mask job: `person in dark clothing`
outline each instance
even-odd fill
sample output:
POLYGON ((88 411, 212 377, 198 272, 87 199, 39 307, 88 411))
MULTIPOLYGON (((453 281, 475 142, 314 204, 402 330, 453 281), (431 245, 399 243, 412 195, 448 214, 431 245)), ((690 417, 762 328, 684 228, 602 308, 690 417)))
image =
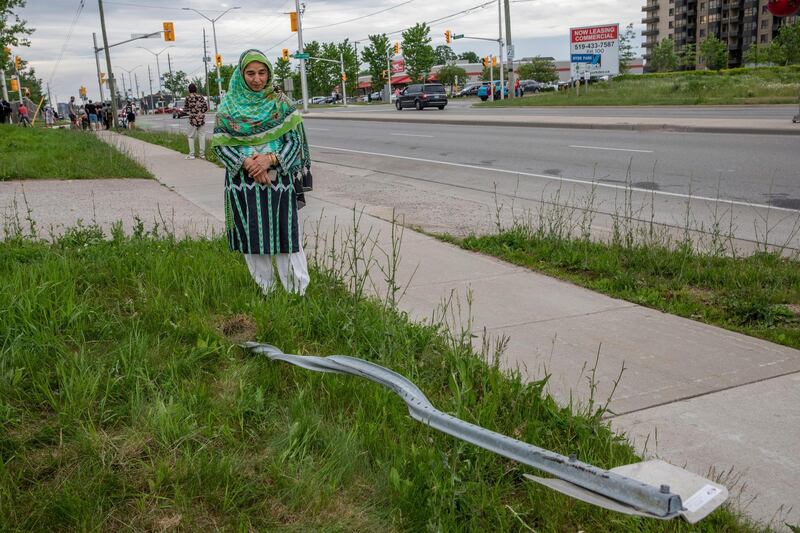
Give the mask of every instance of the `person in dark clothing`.
POLYGON ((0 123, 6 124, 11 116, 12 109, 10 103, 4 99, 0 101, 0 123))
POLYGON ((98 130, 98 124, 97 105, 92 102, 90 99, 86 105, 85 104, 84 110, 87 116, 88 121, 90 130, 98 130))

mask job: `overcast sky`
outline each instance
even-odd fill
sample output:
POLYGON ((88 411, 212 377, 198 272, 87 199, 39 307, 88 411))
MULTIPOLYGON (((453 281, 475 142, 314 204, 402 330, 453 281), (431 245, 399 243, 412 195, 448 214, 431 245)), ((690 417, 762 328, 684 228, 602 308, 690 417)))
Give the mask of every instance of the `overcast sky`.
MULTIPOLYGON (((141 45, 157 53, 169 44, 175 45, 159 56, 161 73, 168 71, 168 54, 174 70, 184 70, 190 78, 203 74, 202 51, 202 30, 206 28, 210 55, 213 51, 212 24, 195 13, 180 8, 189 7, 203 12, 211 19, 230 7, 242 7, 228 13, 216 23, 218 46, 225 62, 232 63, 245 48, 255 47, 264 51, 271 57, 277 57, 285 46, 293 52, 298 48, 296 34, 291 34, 287 12, 294 9, 294 0, 242 0, 232 3, 204 0, 169 2, 154 0, 103 0, 109 43, 130 39, 131 34, 160 31, 164 20, 174 22, 176 38, 175 43, 165 43, 161 38, 135 41, 111 49, 112 63, 119 83, 124 69, 133 70, 142 91, 149 92, 147 66, 151 69, 154 87, 157 91, 155 55, 136 47, 141 45)), ((64 102, 83 85, 87 86, 89 98, 97 99, 99 95, 91 35, 95 31, 102 46, 98 0, 85 0, 70 37, 70 29, 81 4, 80 0, 28 0, 28 5, 18 13, 35 32, 31 37, 31 47, 13 50, 31 63, 40 78, 50 84, 54 99, 64 102)), ((569 57, 569 27, 619 22, 621 27, 633 21, 638 34, 641 30, 641 0, 563 0, 559 3, 542 0, 520 0, 511 3, 512 37, 517 57, 540 55, 564 59, 569 57)), ((480 0, 342 0, 336 1, 308 0, 304 20, 304 41, 363 40, 370 34, 401 30, 418 22, 439 19, 480 4, 480 0), (398 6, 382 13, 355 21, 345 22, 393 6, 398 6)), ((496 3, 431 24, 432 45, 444 44, 444 30, 474 36, 496 38, 498 33, 498 8, 496 3)), ((471 49, 481 55, 497 52, 497 45, 485 40, 456 40, 451 47, 457 54, 471 49)), ((101 71, 107 70, 101 54, 101 71)), ((391 40, 401 40, 397 33, 391 40)))

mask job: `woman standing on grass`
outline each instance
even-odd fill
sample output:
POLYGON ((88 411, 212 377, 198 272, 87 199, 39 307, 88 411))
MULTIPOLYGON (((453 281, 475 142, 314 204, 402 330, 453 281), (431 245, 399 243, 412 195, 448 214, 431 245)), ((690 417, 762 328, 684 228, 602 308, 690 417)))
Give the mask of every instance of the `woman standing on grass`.
POLYGON ((284 95, 275 91, 272 82, 272 68, 265 54, 252 48, 241 55, 229 85, 229 89, 222 101, 217 112, 212 144, 218 158, 225 166, 225 207, 226 229, 230 250, 243 253, 251 275, 266 295, 275 285, 273 262, 274 257, 280 280, 286 290, 303 294, 309 282, 307 263, 298 229, 298 196, 303 190, 295 190, 295 176, 311 167, 304 127, 298 111, 284 95))

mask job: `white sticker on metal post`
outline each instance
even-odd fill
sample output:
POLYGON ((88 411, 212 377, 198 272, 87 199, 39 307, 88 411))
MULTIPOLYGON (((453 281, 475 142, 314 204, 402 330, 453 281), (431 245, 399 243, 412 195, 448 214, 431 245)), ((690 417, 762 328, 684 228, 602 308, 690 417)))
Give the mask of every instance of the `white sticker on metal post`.
POLYGON ((685 501, 683 503, 683 507, 690 512, 695 512, 709 502, 717 495, 721 493, 720 489, 714 486, 707 484, 685 501))

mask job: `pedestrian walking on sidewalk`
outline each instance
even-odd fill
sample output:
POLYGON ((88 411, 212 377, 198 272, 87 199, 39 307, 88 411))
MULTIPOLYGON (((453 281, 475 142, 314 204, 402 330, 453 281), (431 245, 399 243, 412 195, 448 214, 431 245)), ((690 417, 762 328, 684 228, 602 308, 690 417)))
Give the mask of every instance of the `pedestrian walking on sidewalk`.
POLYGON ((285 94, 274 91, 272 65, 262 52, 252 49, 242 54, 230 81, 229 88, 218 109, 212 144, 217 156, 226 168, 224 199, 227 237, 230 249, 242 253, 252 276, 265 294, 272 290, 275 284, 274 258, 281 283, 287 291, 303 294, 310 281, 306 259, 299 234, 298 211, 298 195, 302 193, 302 185, 296 185, 296 178, 308 172, 311 163, 304 127, 299 112, 285 94))
POLYGON ((190 83, 188 87, 188 95, 185 102, 185 107, 189 116, 189 121, 187 135, 189 146, 189 154, 186 159, 195 159, 195 138, 199 136, 199 158, 205 159, 205 147, 206 143, 205 126, 205 114, 208 110, 208 106, 205 98, 198 94, 195 83, 190 83))
POLYGON ((127 123, 127 129, 134 129, 136 116, 135 114, 135 110, 134 106, 132 102, 128 101, 125 110, 126 119, 127 123))
POLYGON ((97 105, 93 103, 90 99, 84 107, 88 122, 90 130, 98 130, 99 128, 97 105))

